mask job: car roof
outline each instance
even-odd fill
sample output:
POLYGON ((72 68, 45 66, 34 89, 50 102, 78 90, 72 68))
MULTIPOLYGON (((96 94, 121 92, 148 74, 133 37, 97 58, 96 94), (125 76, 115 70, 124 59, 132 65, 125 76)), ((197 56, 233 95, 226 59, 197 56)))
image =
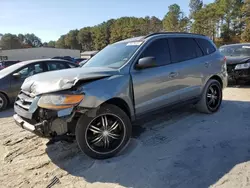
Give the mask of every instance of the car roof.
POLYGON ((33 60, 23 61, 19 62, 7 67, 7 68, 1 70, 1 73, 0 78, 8 75, 18 69, 30 64, 36 63, 37 61, 37 63, 49 61, 51 62, 55 61, 53 62, 63 62, 74 65, 77 67, 79 67, 79 65, 66 60, 56 59, 35 59, 37 60, 33 60))
POLYGON ((51 59, 47 58, 49 59, 37 59, 33 60, 21 61, 20 63, 24 65, 26 65, 38 62, 42 62, 51 61, 51 62, 55 61, 56 62, 57 61, 70 63, 72 62, 62 59, 51 59))
POLYGON ((134 37, 130 38, 120 41, 116 42, 118 43, 131 42, 142 42, 146 40, 151 39, 151 38, 164 35, 167 36, 186 37, 184 36, 199 38, 210 39, 207 36, 200 34, 184 32, 158 32, 156 33, 152 33, 148 35, 144 36, 134 37))

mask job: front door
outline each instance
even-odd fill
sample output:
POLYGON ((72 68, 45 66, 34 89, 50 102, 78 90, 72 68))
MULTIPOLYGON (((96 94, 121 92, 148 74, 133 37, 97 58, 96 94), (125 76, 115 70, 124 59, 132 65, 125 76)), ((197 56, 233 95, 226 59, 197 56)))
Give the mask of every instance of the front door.
POLYGON ((21 89, 21 87, 25 79, 30 76, 46 71, 44 69, 44 65, 41 63, 37 63, 35 64, 31 64, 24 67, 23 67, 14 73, 19 73, 19 77, 16 77, 12 76, 11 81, 11 97, 16 97, 20 91, 21 89))
POLYGON ((152 68, 137 70, 133 67, 131 69, 131 74, 132 78, 134 95, 135 111, 136 115, 140 115, 150 111, 155 110, 164 106, 175 102, 179 100, 178 92, 176 89, 176 80, 179 76, 176 74, 175 65, 171 64, 168 41, 164 38, 160 38, 150 42, 142 52, 139 58, 148 57, 155 57, 157 66, 152 68))

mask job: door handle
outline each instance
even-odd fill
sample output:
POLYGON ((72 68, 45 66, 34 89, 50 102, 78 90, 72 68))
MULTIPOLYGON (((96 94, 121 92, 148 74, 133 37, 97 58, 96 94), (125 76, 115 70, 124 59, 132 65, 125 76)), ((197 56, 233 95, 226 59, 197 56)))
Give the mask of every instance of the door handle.
POLYGON ((173 78, 178 76, 178 73, 176 72, 171 72, 169 75, 170 78, 173 78))

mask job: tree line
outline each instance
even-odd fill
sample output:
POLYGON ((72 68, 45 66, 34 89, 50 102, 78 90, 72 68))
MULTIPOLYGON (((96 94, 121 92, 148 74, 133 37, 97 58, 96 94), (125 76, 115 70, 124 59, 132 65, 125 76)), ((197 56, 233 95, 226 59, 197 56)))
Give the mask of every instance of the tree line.
POLYGON ((20 35, 7 34, 3 35, 0 41, 0 46, 4 49, 12 49, 30 47, 40 47, 38 46, 74 49, 78 49, 83 51, 90 50, 99 50, 107 45, 127 38, 145 35, 155 32, 167 31, 174 32, 191 32, 205 35, 210 37, 218 45, 240 42, 250 42, 250 0, 216 0, 212 3, 204 4, 202 0, 190 0, 189 6, 190 10, 189 15, 185 15, 178 4, 173 4, 168 7, 168 11, 162 20, 154 16, 141 18, 133 17, 123 17, 116 19, 111 19, 93 27, 86 27, 79 29, 71 30, 66 34, 61 36, 57 41, 53 41, 42 43, 40 39, 33 34, 20 35))

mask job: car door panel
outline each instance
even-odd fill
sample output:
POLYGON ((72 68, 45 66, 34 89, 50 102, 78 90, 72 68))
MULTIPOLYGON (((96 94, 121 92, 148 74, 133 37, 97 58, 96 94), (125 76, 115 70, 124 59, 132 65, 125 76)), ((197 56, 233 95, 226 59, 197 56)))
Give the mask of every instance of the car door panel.
POLYGON ((11 79, 11 83, 10 94, 12 97, 16 97, 17 96, 24 81, 27 77, 44 72, 45 70, 44 65, 41 63, 35 63, 23 67, 17 70, 15 73, 20 73, 20 77, 18 78, 17 78, 13 76, 9 79, 11 79))
POLYGON ((178 82, 178 78, 171 78, 170 74, 174 65, 167 65, 163 66, 154 68, 146 69, 141 72, 135 72, 132 74, 134 93, 135 106, 136 114, 142 114, 162 107, 174 103, 179 100, 178 90, 179 90, 177 82, 178 82))
POLYGON ((164 106, 175 102, 179 100, 178 95, 178 89, 176 86, 176 80, 179 76, 172 73, 176 72, 175 69, 175 65, 170 64, 170 60, 169 49, 167 39, 163 38, 162 39, 158 39, 148 44, 142 52, 139 58, 148 57, 156 57, 156 62, 158 66, 156 67, 145 69, 140 70, 136 70, 132 67, 131 74, 133 84, 135 109, 136 115, 140 115, 153 110, 160 108, 164 106))
POLYGON ((196 97, 200 94, 202 86, 202 79, 203 75, 202 73, 204 68, 202 54, 203 56, 202 51, 199 47, 196 42, 193 38, 184 38, 178 37, 180 38, 169 38, 169 42, 171 54, 171 59, 174 65, 175 64, 176 64, 176 68, 178 71, 178 81, 176 81, 178 86, 180 98, 180 100, 187 100, 196 97))

